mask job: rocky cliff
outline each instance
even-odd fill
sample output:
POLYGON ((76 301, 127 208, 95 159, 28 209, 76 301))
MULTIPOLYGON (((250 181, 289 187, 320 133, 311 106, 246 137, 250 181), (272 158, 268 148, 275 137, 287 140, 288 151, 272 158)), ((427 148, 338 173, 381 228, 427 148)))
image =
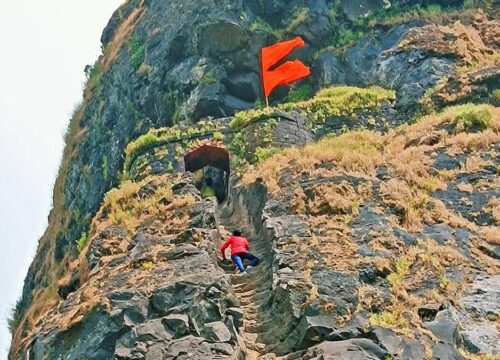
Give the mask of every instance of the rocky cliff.
POLYGON ((116 11, 102 35, 103 55, 85 70, 88 78, 82 102, 75 112, 68 131, 63 161, 54 191, 54 206, 11 322, 13 330, 12 359, 415 359, 493 359, 499 357, 500 157, 500 24, 496 1, 235 1, 193 1, 129 0, 116 11), (312 78, 276 92, 268 109, 260 106, 259 49, 282 38, 301 35, 307 46, 293 54, 312 67, 312 78), (234 269, 217 260, 217 249, 222 238, 235 227, 241 227, 262 263, 246 277, 234 275, 234 269), (201 199, 196 171, 209 165, 219 187, 216 198, 201 199))

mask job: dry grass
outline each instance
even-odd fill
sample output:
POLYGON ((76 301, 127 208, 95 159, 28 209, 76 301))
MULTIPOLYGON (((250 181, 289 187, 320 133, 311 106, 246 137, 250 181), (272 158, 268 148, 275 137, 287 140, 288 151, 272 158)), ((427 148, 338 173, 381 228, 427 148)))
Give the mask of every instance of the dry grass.
POLYGON ((310 190, 311 199, 307 203, 307 209, 309 213, 314 215, 325 214, 351 214, 357 212, 357 209, 355 205, 361 202, 363 197, 369 196, 370 188, 366 189, 364 194, 361 193, 347 182, 343 182, 339 184, 321 184, 314 187, 310 190))
POLYGON ((427 205, 430 201, 430 196, 425 192, 416 188, 409 186, 407 182, 395 179, 391 179, 382 183, 380 187, 380 193, 385 204, 395 209, 401 220, 400 224, 411 231, 417 231, 421 228, 423 217, 427 209, 427 205))
POLYGON ((457 72, 464 74, 471 73, 483 69, 493 67, 500 66, 500 53, 496 52, 494 53, 485 55, 485 56, 475 61, 468 64, 463 65, 457 68, 457 72))
POLYGON ((317 165, 328 162, 335 163, 339 170, 354 174, 373 175, 376 167, 382 160, 381 150, 382 142, 382 136, 373 132, 365 131, 359 131, 342 135, 336 138, 327 138, 313 144, 300 148, 290 148, 264 161, 254 168, 254 171, 246 172, 243 176, 242 180, 244 184, 249 184, 253 182, 258 178, 263 179, 273 194, 279 193, 281 188, 278 184, 277 175, 286 167, 292 167, 295 173, 299 173, 312 170, 317 165))
MULTIPOLYGON (((424 117, 414 125, 397 128, 384 135, 377 134, 367 131, 360 131, 348 133, 335 138, 328 138, 302 148, 290 148, 266 160, 243 175, 243 183, 248 184, 253 182, 258 178, 262 179, 274 196, 280 197, 283 190, 279 183, 280 173, 286 168, 291 169, 296 177, 302 173, 309 173, 313 176, 330 176, 346 174, 369 178, 373 177, 377 166, 385 164, 389 167, 389 174, 396 178, 382 183, 381 191, 385 204, 395 209, 401 218, 400 223, 409 230, 417 231, 425 219, 434 219, 438 216, 432 208, 440 205, 431 200, 431 194, 438 189, 444 190, 447 186, 446 182, 456 176, 457 170, 441 172, 437 175, 430 175, 429 170, 433 162, 432 153, 439 148, 446 148, 453 156, 464 152, 471 153, 460 171, 474 172, 492 163, 483 160, 476 153, 500 141, 500 108, 480 107, 481 111, 485 110, 492 114, 491 121, 486 129, 476 134, 458 130, 450 134, 445 130, 436 130, 438 126, 452 125, 460 114, 476 107, 469 105, 449 108, 439 114, 424 117), (317 169, 322 163, 332 163, 335 167, 329 170, 317 169)), ((313 201, 309 203, 306 210, 312 213, 326 211, 346 213, 351 205, 360 199, 352 198, 347 189, 331 189, 323 186, 316 191, 324 197, 313 196, 313 201)), ((461 224, 465 221, 459 216, 446 213, 438 215, 442 217, 447 216, 450 223, 461 224)), ((297 209, 305 210, 305 195, 298 192, 297 197, 297 209)), ((470 186, 462 185, 461 189, 470 193, 470 186)))
MULTIPOLYGON (((88 130, 80 126, 88 104, 92 97, 95 86, 94 79, 89 79, 84 90, 84 101, 76 107, 73 113, 65 139, 66 143, 61 163, 54 187, 53 196, 53 207, 49 216, 49 224, 38 245, 38 250, 42 249, 49 243, 46 257, 42 259, 35 259, 31 267, 38 277, 48 277, 47 282, 51 285, 46 289, 37 291, 33 298, 30 307, 21 321, 20 325, 13 335, 12 349, 17 349, 21 345, 24 328, 32 328, 37 320, 38 314, 43 313, 58 299, 57 291, 53 290, 64 265, 54 263, 55 243, 54 239, 61 233, 65 231, 70 220, 70 210, 65 206, 64 191, 65 183, 72 160, 78 151, 78 147, 88 130), (38 262, 43 263, 43 267, 38 262)), ((123 44, 130 35, 144 11, 141 4, 140 8, 134 10, 117 31, 105 54, 101 58, 98 63, 102 70, 106 70, 116 57, 123 44)))
POLYGON ((399 333, 409 335, 416 333, 425 333, 423 325, 417 313, 418 306, 424 303, 447 300, 455 300, 460 289, 460 285, 453 282, 446 278, 444 269, 464 265, 468 263, 455 246, 438 244, 432 240, 420 241, 417 245, 409 247, 400 246, 400 253, 393 257, 392 272, 386 277, 391 287, 392 298, 390 304, 386 304, 385 311, 379 314, 373 314, 369 321, 374 325, 379 325, 392 328, 399 333), (412 294, 412 290, 421 288, 421 284, 431 276, 439 280, 438 286, 425 292, 424 296, 416 296, 412 294))
POLYGON ((500 227, 496 226, 491 226, 489 227, 483 227, 481 230, 481 234, 487 242, 498 245, 500 245, 500 227))
MULTIPOLYGON (((372 265, 381 273, 388 273, 392 297, 388 303, 381 304, 380 294, 370 286, 359 287, 360 306, 365 309, 376 308, 386 310, 371 317, 371 323, 394 328, 398 333, 414 336, 424 335, 433 337, 424 327, 417 313, 417 308, 422 304, 456 300, 463 286, 446 277, 447 269, 454 268, 461 271, 473 265, 462 256, 455 244, 440 245, 433 240, 421 241, 416 246, 407 246, 398 238, 384 232, 369 231, 370 248, 389 257, 392 261, 364 257, 359 254, 358 245, 353 240, 349 223, 358 213, 358 207, 369 199, 374 201, 370 191, 377 166, 386 165, 388 178, 380 182, 381 207, 378 212, 387 214, 390 210, 398 216, 386 216, 390 223, 398 225, 411 232, 420 230, 423 224, 446 224, 454 228, 466 229, 492 243, 500 243, 498 227, 482 228, 445 206, 443 202, 433 196, 434 190, 443 189, 461 172, 475 172, 494 163, 483 159, 486 152, 492 159, 499 154, 490 145, 500 142, 498 108, 487 108, 493 116, 487 127, 479 132, 467 132, 465 127, 456 127, 456 117, 465 107, 455 107, 434 115, 426 116, 413 125, 402 126, 383 135, 362 131, 351 132, 335 138, 328 138, 302 148, 287 149, 248 170, 243 176, 243 182, 248 185, 259 178, 267 185, 273 197, 288 199, 286 188, 291 176, 296 188, 293 211, 307 219, 314 233, 314 244, 305 242, 306 249, 317 251, 325 265, 337 271, 349 272, 362 265, 372 265), (317 185, 304 191, 297 183, 306 173, 309 178, 326 178, 345 175, 352 175, 366 180, 368 185, 364 191, 355 187, 351 182, 317 185), (432 167, 435 155, 444 148, 455 154, 465 153, 468 159, 460 169, 436 172, 432 167), (281 174, 286 174, 287 184, 280 184, 281 174), (433 279, 436 285, 427 289, 429 279, 433 279), (417 295, 415 289, 426 289, 417 295)), ((473 257, 492 274, 498 271, 498 261, 487 256, 480 249, 480 238, 471 242, 473 257)), ((498 199, 491 199, 486 209, 497 215, 498 199)), ((471 193, 476 188, 470 184, 462 183, 457 187, 466 193, 471 193)), ((492 188, 496 185, 483 182, 480 187, 492 188)), ((310 302, 318 296, 311 290, 310 302)), ((325 302, 323 309, 327 311, 331 306, 325 302)))
POLYGON ((457 185, 457 189, 462 192, 464 192, 470 194, 474 191, 474 187, 469 183, 465 183, 463 182, 457 185))
POLYGON ((117 29, 111 41, 106 48, 103 56, 101 60, 102 69, 106 71, 117 58, 123 46, 130 37, 134 31, 135 27, 145 13, 144 2, 143 0, 137 9, 136 7, 130 14, 120 25, 117 29))
POLYGON ((142 259, 135 265, 127 262, 116 267, 107 267, 106 265, 128 250, 129 238, 105 238, 102 245, 109 250, 110 255, 100 259, 101 266, 93 271, 90 277, 87 261, 87 253, 91 243, 102 229, 111 225, 120 225, 129 229, 133 234, 137 225, 146 220, 152 220, 152 227, 155 234, 167 239, 185 230, 189 220, 189 210, 194 201, 193 196, 173 196, 170 186, 175 179, 173 175, 166 175, 159 177, 149 178, 137 183, 126 183, 120 188, 108 192, 98 213, 94 218, 89 235, 90 240, 77 261, 68 257, 62 262, 60 270, 53 275, 58 280, 46 289, 37 291, 33 302, 23 323, 29 323, 30 330, 23 340, 19 342, 18 346, 26 346, 34 334, 53 328, 67 329, 80 322, 88 312, 98 307, 110 310, 107 296, 110 277, 129 271, 128 281, 122 286, 132 288, 140 285, 153 290, 161 279, 155 279, 152 271, 161 262, 166 262, 157 255, 162 251, 170 250, 170 243, 153 244, 145 252, 142 259), (75 292, 76 302, 70 309, 55 306, 62 300, 57 296, 58 285, 68 284, 73 272, 79 272, 80 288, 75 292), (148 194, 138 191, 148 184, 150 190, 148 194))
MULTIPOLYGON (((119 188, 112 189, 106 194, 102 203, 101 208, 94 218, 89 236, 90 239, 97 234, 100 230, 111 225, 117 225, 126 228, 130 236, 134 235, 136 227, 147 218, 168 214, 174 209, 185 207, 192 204, 196 201, 193 196, 174 197, 172 192, 171 185, 174 178, 170 175, 165 175, 161 176, 151 176, 138 182, 132 182, 128 181, 121 184, 119 188), (145 193, 141 194, 140 190, 146 186, 154 190, 149 193, 145 193)), ((179 228, 173 222, 169 223, 172 231, 179 228)), ((88 241, 87 247, 92 242, 88 241)))

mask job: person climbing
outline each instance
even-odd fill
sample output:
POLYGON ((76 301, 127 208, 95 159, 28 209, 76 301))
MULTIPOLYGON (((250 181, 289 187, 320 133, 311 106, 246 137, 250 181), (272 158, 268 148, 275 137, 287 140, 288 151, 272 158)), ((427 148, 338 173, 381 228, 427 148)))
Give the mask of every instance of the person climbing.
POLYGON ((205 179, 201 189, 201 194, 202 198, 216 196, 215 190, 213 186, 213 180, 209 177, 205 179))
POLYGON ((246 238, 242 237, 242 233, 240 229, 235 229, 232 234, 223 244, 220 249, 222 254, 223 260, 227 259, 226 258, 225 251, 229 246, 231 249, 231 258, 234 264, 238 267, 239 271, 243 274, 247 274, 247 270, 248 270, 255 266, 259 263, 259 259, 248 251, 249 249, 249 243, 246 238), (246 259, 250 261, 250 262, 246 269, 245 268, 243 262, 246 259))

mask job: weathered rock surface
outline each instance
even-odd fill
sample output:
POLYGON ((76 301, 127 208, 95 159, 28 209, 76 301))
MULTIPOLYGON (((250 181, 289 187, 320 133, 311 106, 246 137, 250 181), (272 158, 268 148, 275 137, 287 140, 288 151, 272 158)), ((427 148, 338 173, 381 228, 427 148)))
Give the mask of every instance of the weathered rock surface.
MULTIPOLYGON (((91 70, 82 108, 76 113, 55 195, 55 208, 26 281, 17 314, 24 318, 16 333, 10 355, 15 360, 70 359, 288 359, 463 359, 463 349, 479 356, 500 353, 498 321, 500 254, 498 213, 500 152, 497 123, 466 134, 447 116, 411 126, 394 127, 411 122, 416 111, 425 111, 425 99, 438 108, 450 103, 496 101, 493 92, 498 89, 498 65, 459 73, 456 66, 478 67, 498 52, 498 21, 479 13, 445 25, 416 21, 370 29, 358 40, 334 51, 328 46, 346 30, 377 11, 414 6, 414 1, 228 1, 190 1, 129 0, 113 15, 102 35, 105 54, 91 70), (308 46, 293 54, 314 68, 310 84, 314 90, 330 84, 377 85, 396 90, 396 101, 385 100, 375 107, 354 107, 344 114, 330 116, 314 126, 309 125, 317 108, 307 115, 293 107, 254 120, 234 131, 228 125, 236 111, 253 108, 261 96, 259 49, 276 41, 279 36, 303 36, 308 46), (231 142, 231 155, 255 162, 259 149, 301 146, 326 137, 331 141, 314 150, 292 149, 293 157, 273 157, 265 170, 258 164, 230 169, 228 201, 220 206, 214 198, 202 199, 191 173, 184 173, 184 151, 195 139, 189 136, 190 124, 209 116, 231 142), (236 226, 243 229, 261 263, 246 276, 234 276, 232 264, 223 265, 216 259, 221 238, 236 226), (125 146, 152 127, 167 127, 180 122, 188 137, 145 148, 132 160, 125 174, 137 182, 122 182, 125 146), (91 236, 79 255, 74 244, 85 232, 91 236), (106 192, 121 183, 122 188, 103 199, 106 192), (332 139, 350 130, 363 130, 349 136, 332 139)), ((419 5, 457 6, 461 1, 421 1, 419 5)), ((288 89, 281 89, 270 100, 284 99, 288 89)))

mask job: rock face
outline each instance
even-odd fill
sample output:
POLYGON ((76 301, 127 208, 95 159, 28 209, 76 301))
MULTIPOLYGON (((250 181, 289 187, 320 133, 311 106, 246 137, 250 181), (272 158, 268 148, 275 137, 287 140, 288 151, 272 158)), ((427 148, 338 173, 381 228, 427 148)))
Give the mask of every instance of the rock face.
MULTIPOLYGON (((86 71, 89 78, 81 108, 75 113, 54 195, 54 209, 27 278, 14 320, 18 321, 9 359, 239 359, 462 359, 464 353, 499 355, 499 224, 500 112, 498 107, 498 19, 487 18, 483 11, 463 10, 431 20, 424 15, 409 21, 379 18, 380 14, 395 16, 416 4, 411 1, 190 1, 130 0, 114 13, 102 35, 103 57, 86 71), (308 45, 293 55, 313 67, 311 79, 275 93, 270 102, 277 107, 234 113, 255 108, 260 96, 259 49, 280 39, 300 35, 308 45), (193 174, 187 172, 186 152, 204 141, 221 143, 231 161, 224 179, 229 189, 222 199, 202 198, 193 174), (221 242, 233 228, 241 228, 261 262, 245 276, 235 275, 233 266, 216 259, 221 242), (364 88, 339 87, 305 95, 305 101, 292 100, 328 85, 351 84, 364 88), (359 30, 365 34, 341 47, 343 40, 359 30), (463 105, 442 111, 446 105, 463 105)), ((459 1, 420 1, 418 5, 460 6, 459 1)), ((494 6, 488 1, 480 2, 487 10, 494 6)))
MULTIPOLYGON (((189 213, 190 220, 173 233, 167 234, 162 221, 171 221, 160 216, 149 219, 142 223, 132 239, 128 239, 127 232, 113 227, 106 227, 99 232, 88 251, 90 279, 76 291, 72 293, 55 309, 45 319, 39 333, 31 340, 29 359, 83 359, 159 359, 169 356, 202 359, 241 359, 244 348, 238 342, 237 322, 231 311, 238 303, 224 273, 217 265, 215 250, 217 243, 217 230, 214 217, 215 205, 213 200, 205 200, 184 207, 180 206, 175 209, 175 217, 182 217, 189 213), (188 228, 190 236, 184 236, 183 228, 188 228)), ((179 195, 172 198, 173 203, 186 199, 190 195, 179 195)), ((190 177, 176 180, 186 186, 192 182, 190 177)), ((166 179, 168 186, 176 186, 175 180, 166 179)), ((155 182, 156 187, 165 186, 165 182, 155 182)))
MULTIPOLYGON (((499 24, 498 20, 489 22, 484 16, 478 16, 468 27, 459 22, 449 27, 411 23, 397 26, 389 31, 379 30, 360 39, 355 45, 342 50, 324 53, 315 65, 314 72, 318 86, 340 83, 357 85, 374 84, 397 90, 397 107, 406 109, 416 106, 427 90, 435 86, 444 78, 453 77, 455 62, 452 57, 459 56, 469 63, 497 50, 497 41, 487 42, 497 35, 499 24), (486 27, 495 33, 482 38, 486 27)), ((488 82, 494 81, 496 72, 492 69, 482 76, 478 74, 466 79, 462 77, 460 81, 475 85, 474 90, 467 89, 469 96, 477 96, 488 91, 488 82), (481 85, 487 88, 481 90, 481 85)), ((357 2, 349 2, 349 6, 355 6, 357 2)), ((467 88, 464 86, 455 86, 455 91, 459 88, 467 88)), ((451 98, 457 94, 450 94, 451 98)), ((371 6, 377 6, 374 2, 371 6)))

